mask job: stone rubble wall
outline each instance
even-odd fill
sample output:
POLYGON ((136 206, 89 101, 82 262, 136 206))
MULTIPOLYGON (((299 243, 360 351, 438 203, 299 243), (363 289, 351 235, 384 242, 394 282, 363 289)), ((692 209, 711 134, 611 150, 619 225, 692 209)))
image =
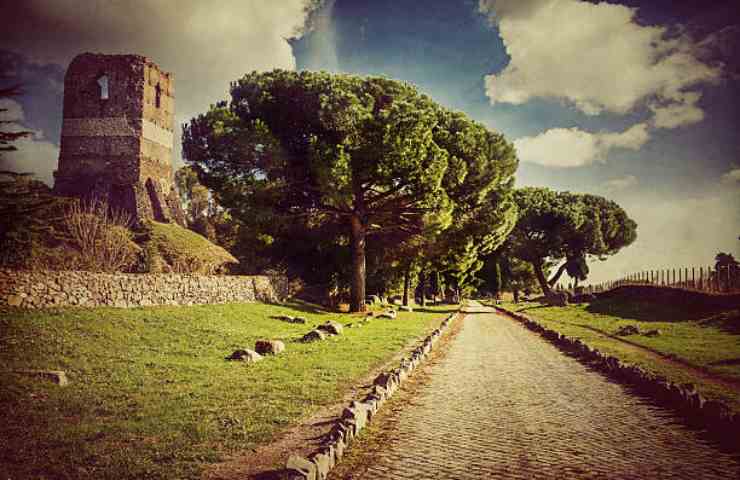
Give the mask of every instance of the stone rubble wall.
POLYGON ((345 451, 359 434, 374 417, 385 402, 390 399, 399 388, 427 358, 442 337, 450 328, 454 320, 461 317, 460 312, 449 316, 428 336, 393 370, 379 374, 373 381, 373 389, 360 401, 352 401, 334 421, 330 432, 322 439, 320 447, 306 458, 299 455, 290 455, 285 466, 285 478, 292 480, 325 480, 329 473, 344 455, 345 451))
POLYGON ((77 271, 20 271, 0 269, 0 307, 8 306, 29 309, 57 307, 119 307, 123 308, 159 305, 184 305, 234 303, 273 302, 282 300, 285 296, 285 279, 269 276, 216 276, 181 274, 107 274, 77 271))

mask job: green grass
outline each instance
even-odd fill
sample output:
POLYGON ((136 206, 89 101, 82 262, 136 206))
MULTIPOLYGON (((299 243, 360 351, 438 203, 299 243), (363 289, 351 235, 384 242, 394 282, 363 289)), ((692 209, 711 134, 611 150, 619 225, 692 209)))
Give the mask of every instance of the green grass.
POLYGON ((174 223, 149 222, 147 225, 149 229, 149 238, 145 243, 145 248, 153 255, 158 255, 172 267, 181 268, 187 267, 187 271, 203 271, 200 273, 208 273, 212 269, 228 263, 239 263, 236 259, 225 249, 211 242, 206 238, 199 234, 174 223))
POLYGON ((344 335, 309 345, 296 341, 313 326, 330 319, 346 324, 359 317, 323 312, 303 304, 283 306, 233 304, 212 306, 74 310, 70 309, 34 313, 4 312, 0 318, 0 437, 0 478, 72 479, 197 478, 207 464, 220 461, 225 455, 269 441, 275 433, 325 405, 338 401, 365 373, 389 360, 410 341, 434 329, 451 308, 443 307, 412 313, 400 313, 397 320, 376 319, 360 329, 345 329, 344 335), (236 348, 251 348, 260 337, 286 341, 286 352, 253 365, 223 360, 236 348), (66 370, 72 384, 64 387, 9 372, 22 369, 66 370), (269 318, 277 314, 302 315, 310 322, 306 325, 296 325, 269 318))
POLYGON ((564 307, 548 307, 537 304, 505 304, 506 308, 524 313, 550 328, 568 336, 579 338, 588 345, 628 362, 634 363, 676 382, 683 383, 694 383, 705 396, 725 401, 735 410, 740 412, 740 319, 740 312, 693 311, 687 312, 676 308, 643 301, 631 301, 624 299, 606 299, 589 304, 571 305, 564 307), (621 338, 637 345, 636 347, 606 335, 613 335, 624 325, 635 325, 643 332, 654 329, 662 331, 660 336, 631 335, 621 338), (644 347, 670 358, 666 359, 638 347, 644 347))

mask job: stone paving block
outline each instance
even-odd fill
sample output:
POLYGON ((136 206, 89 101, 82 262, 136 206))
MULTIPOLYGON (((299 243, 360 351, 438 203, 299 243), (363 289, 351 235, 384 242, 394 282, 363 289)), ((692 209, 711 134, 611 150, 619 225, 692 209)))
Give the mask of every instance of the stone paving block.
MULTIPOLYGON (((697 432, 682 424, 672 411, 633 395, 630 390, 568 356, 546 341, 510 319, 491 314, 467 315, 461 331, 450 345, 449 352, 429 370, 429 379, 416 393, 411 403, 391 414, 395 427, 383 448, 370 460, 367 471, 353 472, 353 479, 389 480, 402 478, 471 480, 483 478, 520 479, 642 479, 717 479, 740 478, 740 464, 736 458, 712 446, 697 432)), ((705 402, 706 414, 730 427, 738 421, 719 405, 705 402)), ((394 383, 393 374, 377 378, 372 392, 380 396, 394 383)), ((690 387, 674 386, 674 394, 693 399, 690 387)), ((633 367, 610 362, 621 372, 636 372, 633 367)), ((666 381, 664 387, 669 394, 672 388, 666 381)))

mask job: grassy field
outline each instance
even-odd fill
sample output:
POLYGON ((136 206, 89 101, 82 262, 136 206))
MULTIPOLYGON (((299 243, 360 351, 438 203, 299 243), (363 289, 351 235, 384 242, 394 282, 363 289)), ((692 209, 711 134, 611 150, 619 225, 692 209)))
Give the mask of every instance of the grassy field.
POLYGON ((238 304, 214 306, 74 310, 68 309, 35 313, 6 312, 0 313, 0 426, 0 478, 71 479, 197 478, 206 464, 217 462, 226 455, 270 440, 275 433, 325 405, 338 401, 365 373, 387 361, 412 340, 435 328, 453 306, 433 307, 412 313, 400 313, 396 320, 375 319, 362 328, 345 329, 344 335, 308 345, 296 341, 313 326, 332 319, 344 324, 357 321, 358 317, 324 312, 309 305, 276 306, 238 304), (253 365, 223 360, 236 348, 254 348, 254 341, 261 338, 280 339, 286 343, 286 352, 253 365), (11 372, 26 369, 66 370, 71 382, 66 388, 11 372), (269 318, 275 314, 301 315, 308 319, 308 325, 296 325, 269 318))
POLYGON ((719 312, 715 311, 697 311, 689 312, 675 307, 616 298, 605 300, 598 300, 591 304, 570 305, 566 307, 549 307, 534 303, 504 304, 505 309, 525 313, 546 326, 563 334, 578 338, 595 348, 626 361, 640 365, 675 382, 695 384, 705 396, 726 401, 735 411, 740 411, 740 311, 719 312), (636 334, 615 338, 618 330, 627 325, 637 326, 641 332, 657 329, 662 333, 656 337, 636 334))

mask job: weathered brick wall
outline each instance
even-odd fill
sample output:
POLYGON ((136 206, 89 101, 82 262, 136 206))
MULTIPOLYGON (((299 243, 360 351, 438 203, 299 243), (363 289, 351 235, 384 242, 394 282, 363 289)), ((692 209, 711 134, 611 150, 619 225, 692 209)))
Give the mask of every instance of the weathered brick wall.
POLYGON ((108 201, 110 207, 127 211, 136 222, 151 219, 164 222, 174 221, 184 226, 185 218, 178 201, 170 201, 170 197, 178 199, 173 182, 172 151, 174 140, 174 76, 163 71, 148 58, 138 55, 110 55, 86 53, 77 56, 70 64, 65 77, 64 114, 58 169, 55 173, 54 194, 88 199, 94 197, 108 201), (107 96, 99 82, 107 78, 107 96), (153 184, 156 188, 146 188, 147 184, 153 184))
POLYGON ((229 303, 273 302, 282 299, 285 293, 285 280, 277 277, 259 276, 215 276, 172 274, 106 274, 86 272, 67 272, 45 271, 40 272, 0 270, 0 306, 11 306, 31 309, 74 306, 89 307, 109 306, 116 307, 129 307, 159 305, 183 305, 229 303))

